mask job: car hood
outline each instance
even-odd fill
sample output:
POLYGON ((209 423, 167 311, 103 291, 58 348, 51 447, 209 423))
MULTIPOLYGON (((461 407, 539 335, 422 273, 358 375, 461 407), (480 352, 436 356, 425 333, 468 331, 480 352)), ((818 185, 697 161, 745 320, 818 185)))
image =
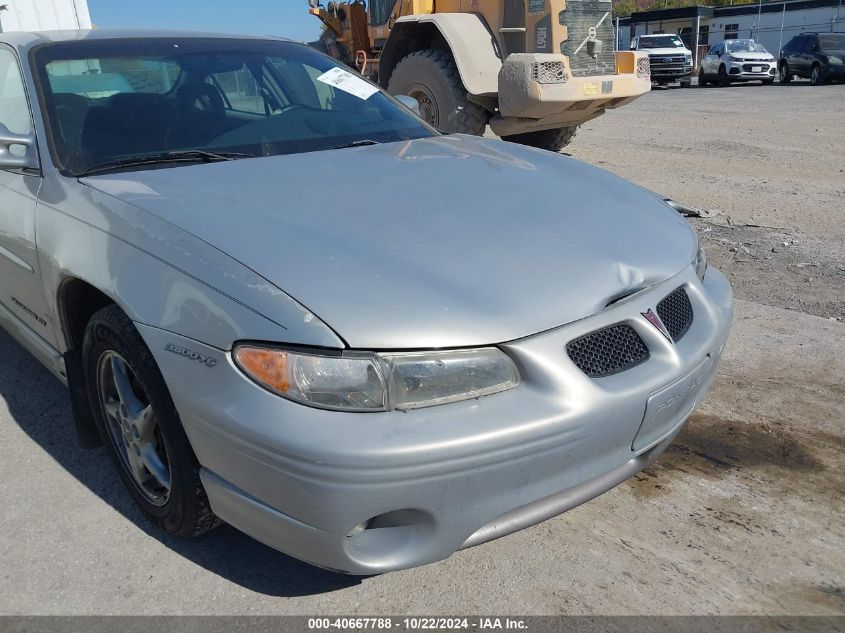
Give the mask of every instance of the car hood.
POLYGON ((516 339, 594 314, 614 299, 666 279, 689 265, 696 249, 694 233, 683 218, 652 194, 606 172, 564 156, 494 140, 455 135, 350 149, 84 177, 83 183, 169 221, 232 256, 289 294, 335 330, 351 347, 379 349, 450 347, 492 344, 516 339))
POLYGON ((671 47, 669 48, 662 48, 640 49, 640 50, 649 54, 659 56, 663 55, 668 56, 691 55, 691 51, 684 48, 671 47))

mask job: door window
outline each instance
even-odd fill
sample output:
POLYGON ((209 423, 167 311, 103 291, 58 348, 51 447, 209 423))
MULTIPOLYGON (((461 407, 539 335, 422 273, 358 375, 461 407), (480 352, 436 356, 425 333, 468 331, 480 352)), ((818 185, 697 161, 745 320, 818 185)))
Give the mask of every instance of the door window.
POLYGON ((0 122, 8 128, 12 133, 24 135, 32 133, 32 123, 27 99, 17 58, 10 50, 0 47, 0 122))

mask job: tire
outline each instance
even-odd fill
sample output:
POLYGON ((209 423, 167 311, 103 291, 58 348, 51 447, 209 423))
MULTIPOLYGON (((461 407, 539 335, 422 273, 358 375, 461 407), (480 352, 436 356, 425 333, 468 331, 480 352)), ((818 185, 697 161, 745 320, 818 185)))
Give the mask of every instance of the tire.
POLYGON ((537 131, 502 137, 503 140, 529 146, 554 152, 558 152, 570 143, 576 134, 579 126, 572 126, 563 128, 537 131))
POLYGON ((422 50, 408 55, 399 62, 391 74, 388 85, 388 92, 393 95, 407 95, 415 97, 420 103, 421 117, 439 130, 448 133, 461 133, 475 135, 483 135, 489 118, 489 113, 482 107, 469 101, 467 92, 462 82, 452 55, 448 51, 436 50, 422 50))
POLYGON ((122 481, 141 510, 165 532, 178 537, 191 538, 208 532, 220 523, 213 513, 199 475, 199 464, 182 427, 179 417, 161 374, 149 350, 131 321, 116 305, 110 305, 95 313, 86 328, 83 346, 83 368, 86 386, 99 433, 116 466, 122 481))
POLYGON ((727 73, 725 66, 720 66, 718 71, 717 82, 720 87, 726 87, 730 85, 730 80, 727 73))
POLYGON ((792 79, 792 75, 789 69, 789 67, 786 61, 782 61, 779 67, 779 82, 783 84, 791 83, 792 79))
POLYGON ((687 81, 683 81, 679 82, 680 87, 683 88, 690 88, 691 86, 691 80, 685 80, 687 81))
POLYGON ((707 87, 709 83, 704 73, 703 68, 700 68, 698 75, 698 87, 703 88, 707 87))
POLYGON ((820 65, 816 62, 812 67, 810 75, 810 81, 811 85, 816 86, 825 85, 825 78, 820 65))

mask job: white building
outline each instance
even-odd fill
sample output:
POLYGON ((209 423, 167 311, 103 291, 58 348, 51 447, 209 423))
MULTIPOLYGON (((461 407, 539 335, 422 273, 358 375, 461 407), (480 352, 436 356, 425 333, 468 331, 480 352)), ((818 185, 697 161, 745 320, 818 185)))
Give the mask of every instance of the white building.
POLYGON ((706 52, 709 47, 725 39, 739 39, 750 38, 762 44, 768 51, 777 57, 781 47, 797 34, 804 32, 845 32, 845 10, 842 5, 843 0, 787 0, 782 2, 771 2, 719 7, 696 6, 635 13, 618 21, 618 48, 624 50, 628 48, 631 38, 637 35, 664 33, 678 34, 692 51, 697 47, 696 63, 706 52))
POLYGON ((35 31, 65 29, 91 29, 92 25, 87 3, 87 0, 12 0, 4 1, 0 0, 0 7, 5 7, 0 12, 0 31, 35 31))

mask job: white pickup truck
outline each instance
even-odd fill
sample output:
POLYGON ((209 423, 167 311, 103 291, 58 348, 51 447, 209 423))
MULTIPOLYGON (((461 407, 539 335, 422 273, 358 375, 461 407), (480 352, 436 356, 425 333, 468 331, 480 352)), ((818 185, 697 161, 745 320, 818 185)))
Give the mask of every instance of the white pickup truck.
POLYGON ((685 45, 679 36, 671 34, 654 34, 634 37, 631 42, 630 49, 634 51, 643 51, 649 54, 652 84, 665 85, 678 82, 682 88, 690 87, 693 66, 692 61, 692 53, 685 45))

